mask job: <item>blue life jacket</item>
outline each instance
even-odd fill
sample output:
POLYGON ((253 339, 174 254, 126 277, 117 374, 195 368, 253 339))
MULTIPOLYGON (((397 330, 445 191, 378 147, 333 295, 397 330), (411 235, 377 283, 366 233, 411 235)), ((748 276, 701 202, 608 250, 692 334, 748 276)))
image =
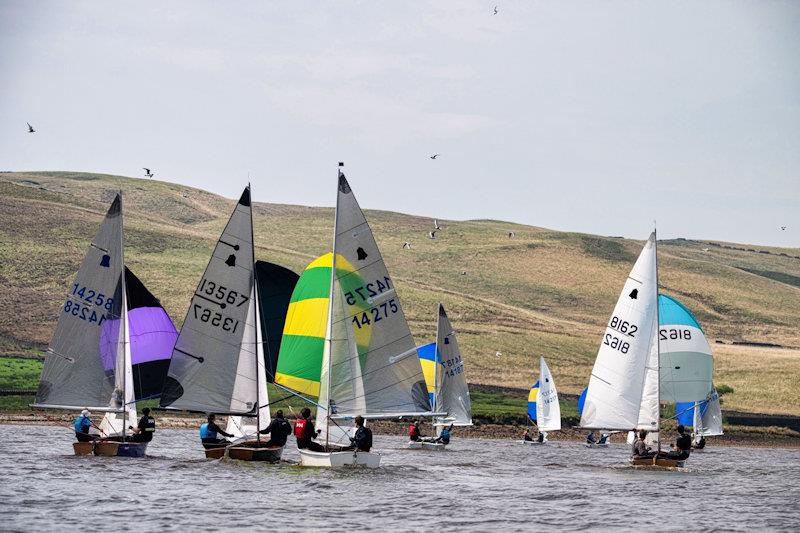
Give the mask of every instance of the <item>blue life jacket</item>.
POLYGON ((200 439, 204 439, 208 438, 215 439, 217 438, 217 433, 209 429, 209 423, 203 423, 200 427, 199 434, 200 432, 200 439))
POLYGON ((444 444, 449 444, 450 438, 450 431, 447 429, 442 429, 440 436, 441 440, 444 444))
POLYGON ((73 424, 74 430, 79 433, 87 434, 91 427, 91 422, 89 418, 82 415, 75 419, 73 424))

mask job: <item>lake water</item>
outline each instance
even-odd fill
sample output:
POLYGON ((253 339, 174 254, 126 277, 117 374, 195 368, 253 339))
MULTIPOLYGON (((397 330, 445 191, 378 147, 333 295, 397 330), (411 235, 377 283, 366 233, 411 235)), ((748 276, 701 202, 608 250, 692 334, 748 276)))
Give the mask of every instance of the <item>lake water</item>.
POLYGON ((551 442, 544 446, 524 446, 513 441, 456 439, 445 453, 403 450, 404 438, 376 435, 376 448, 383 452, 383 466, 376 470, 307 469, 291 464, 299 459, 291 438, 281 465, 205 460, 194 430, 159 430, 144 459, 77 457, 72 454, 72 432, 58 427, 0 425, 0 530, 72 530, 80 528, 107 530, 271 529, 280 531, 335 530, 400 530, 435 529, 471 531, 555 529, 578 530, 593 528, 624 530, 797 530, 800 526, 800 451, 792 449, 713 448, 692 455, 684 471, 644 471, 625 466, 630 448, 621 444, 605 449, 587 449, 578 442, 551 442))

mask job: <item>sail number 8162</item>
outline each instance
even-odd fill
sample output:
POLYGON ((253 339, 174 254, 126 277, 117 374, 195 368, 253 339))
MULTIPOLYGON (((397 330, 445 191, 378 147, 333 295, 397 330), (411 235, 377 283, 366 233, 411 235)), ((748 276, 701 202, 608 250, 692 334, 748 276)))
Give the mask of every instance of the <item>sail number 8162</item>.
POLYGON ((624 354, 627 354, 630 347, 630 344, 609 333, 605 333, 603 344, 609 346, 613 349, 617 350, 624 354))

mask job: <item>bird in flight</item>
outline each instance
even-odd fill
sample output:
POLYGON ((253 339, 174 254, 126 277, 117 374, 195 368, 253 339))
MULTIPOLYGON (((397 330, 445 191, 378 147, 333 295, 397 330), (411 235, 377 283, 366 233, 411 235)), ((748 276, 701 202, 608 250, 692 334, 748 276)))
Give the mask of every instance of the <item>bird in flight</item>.
POLYGON ((438 158, 441 154, 436 153, 438 154, 434 154, 430 156, 429 156, 431 160, 434 160, 438 158))
POLYGON ((436 230, 440 230, 441 228, 439 224, 437 219, 434 219, 434 229, 436 230))
POLYGON ((403 243, 403 249, 411 249, 411 243, 407 241, 403 243))
POLYGON ((149 168, 143 167, 143 170, 145 170, 145 177, 152 178, 154 174, 153 174, 149 168))
POLYGON ((26 123, 28 127, 28 133, 34 133, 36 131, 30 124, 26 122, 26 123))
POLYGON ((493 13, 491 14, 496 15, 498 14, 498 6, 494 6, 493 13))
POLYGON ((431 239, 435 239, 436 230, 435 230, 428 232, 428 238, 431 239))
POLYGON ((784 231, 786 230, 787 226, 781 226, 781 230, 784 231))

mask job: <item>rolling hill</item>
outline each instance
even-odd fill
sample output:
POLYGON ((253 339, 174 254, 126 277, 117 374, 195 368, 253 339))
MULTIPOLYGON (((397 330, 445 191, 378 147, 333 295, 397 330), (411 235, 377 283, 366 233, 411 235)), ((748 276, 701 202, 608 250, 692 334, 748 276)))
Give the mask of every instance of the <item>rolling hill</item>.
MULTIPOLYGON (((470 382, 523 388, 529 386, 539 355, 545 355, 562 391, 576 394, 587 382, 603 327, 643 242, 639 241, 566 232, 491 220, 444 221, 435 241, 426 238, 432 219, 369 209, 366 214, 395 281, 417 342, 427 342, 434 337, 436 303, 444 303, 459 334, 470 382), (403 250, 403 241, 413 242, 411 250, 403 250)), ((106 175, 65 172, 0 172, 0 283, 6 293, 0 318, 0 356, 39 356, 48 343, 64 294, 115 191, 124 190, 126 262, 160 300, 179 327, 214 243, 235 202, 205 191, 168 183, 106 175)), ((676 297, 693 310, 704 327, 715 351, 716 382, 735 389, 725 397, 726 408, 752 412, 800 414, 800 284, 800 250, 679 239, 659 242, 659 263, 662 291, 676 297)), ((254 203, 256 258, 281 264, 297 271, 330 248, 333 208, 254 203)), ((358 180, 351 183, 358 194, 358 180)))

